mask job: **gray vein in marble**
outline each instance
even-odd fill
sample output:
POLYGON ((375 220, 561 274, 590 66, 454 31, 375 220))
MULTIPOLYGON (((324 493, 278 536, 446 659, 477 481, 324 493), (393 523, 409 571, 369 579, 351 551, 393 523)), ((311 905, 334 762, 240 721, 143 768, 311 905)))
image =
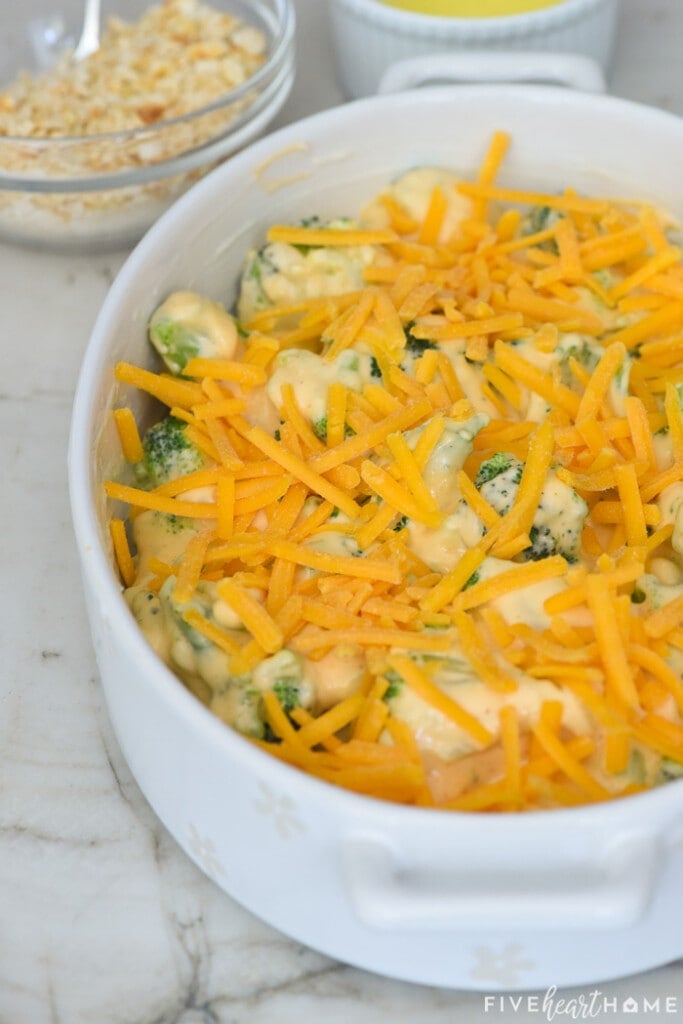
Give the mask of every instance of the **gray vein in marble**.
MULTIPOLYGON (((101 720, 98 724, 98 732, 102 745, 107 764, 113 777, 116 788, 122 800, 131 810, 139 821, 140 817, 136 812, 132 798, 127 791, 118 769, 115 763, 108 738, 103 729, 101 720)), ((96 685, 98 680, 92 680, 96 685)))
POLYGON ((34 842, 58 845, 78 849, 90 849, 100 846, 105 840, 82 837, 67 837, 59 834, 42 831, 32 826, 17 823, 8 825, 0 825, 0 838, 19 840, 27 840, 34 842))
POLYGON ((327 978, 344 970, 342 965, 333 963, 317 969, 303 972, 282 982, 263 986, 249 996, 229 997, 219 994, 205 998, 198 983, 199 964, 180 1000, 180 1001, 154 1017, 144 1017, 133 1024, 237 1024, 248 1019, 248 1016, 233 1016, 235 1012, 248 1011, 272 998, 297 991, 311 982, 327 978), (230 1016, 225 1016, 226 1010, 230 1016))
POLYGON ((50 1014, 50 1024, 65 1024, 57 1006, 55 989, 53 980, 49 969, 49 965, 46 966, 47 980, 46 991, 47 993, 48 1007, 50 1014))

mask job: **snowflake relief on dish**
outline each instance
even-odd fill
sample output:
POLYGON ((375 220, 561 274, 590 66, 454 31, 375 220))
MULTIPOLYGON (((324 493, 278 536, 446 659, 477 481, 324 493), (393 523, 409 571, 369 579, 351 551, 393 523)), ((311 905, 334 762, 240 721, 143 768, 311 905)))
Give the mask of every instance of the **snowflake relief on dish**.
POLYGON ((256 811, 265 816, 272 818, 279 836, 284 839, 288 839, 304 832, 305 828, 302 822, 296 813, 296 806, 289 796, 274 791, 265 782, 259 782, 259 796, 253 805, 256 811))
POLYGON ((212 879, 216 879, 225 873, 217 855, 213 841, 209 838, 200 836, 194 824, 190 823, 188 831, 188 849, 191 855, 203 871, 212 879))
POLYGON ((470 972, 470 977, 477 980, 493 982, 502 987, 517 985, 523 975, 534 969, 535 965, 524 957, 523 947, 518 944, 509 943, 497 951, 487 946, 476 947, 473 952, 476 962, 474 967, 470 972))

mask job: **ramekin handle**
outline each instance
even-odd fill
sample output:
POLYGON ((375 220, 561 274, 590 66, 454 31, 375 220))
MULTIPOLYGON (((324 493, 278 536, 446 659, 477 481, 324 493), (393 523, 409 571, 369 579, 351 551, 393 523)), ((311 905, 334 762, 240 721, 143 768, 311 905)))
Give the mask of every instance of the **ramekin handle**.
POLYGON ((549 856, 546 864, 542 849, 520 868, 518 856, 505 863, 507 851, 492 851, 491 859, 468 856, 466 869, 458 870, 457 855, 436 864, 411 864, 382 837, 358 835, 346 840, 342 854, 344 876, 351 902, 358 918, 371 927, 442 930, 471 930, 520 928, 549 931, 567 929, 614 929, 632 925, 645 914, 654 882, 656 865, 656 842, 648 836, 631 836, 611 841, 596 858, 584 857, 574 860, 549 856))
POLYGON ((444 83, 496 83, 529 82, 560 85, 586 92, 601 93, 606 92, 606 82, 600 65, 593 59, 583 55, 572 53, 521 51, 471 50, 440 54, 431 54, 403 59, 394 63, 386 70, 379 83, 378 93, 385 94, 429 84, 444 83))

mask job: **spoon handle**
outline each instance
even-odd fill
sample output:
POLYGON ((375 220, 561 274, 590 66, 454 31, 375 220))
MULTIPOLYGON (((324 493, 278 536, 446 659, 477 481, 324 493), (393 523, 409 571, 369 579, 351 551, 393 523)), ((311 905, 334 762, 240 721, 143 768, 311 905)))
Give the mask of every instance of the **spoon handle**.
POLYGON ((99 47, 100 15, 100 0, 85 0, 85 4, 83 24, 81 35, 74 51, 74 59, 79 60, 83 59, 95 52, 99 47))

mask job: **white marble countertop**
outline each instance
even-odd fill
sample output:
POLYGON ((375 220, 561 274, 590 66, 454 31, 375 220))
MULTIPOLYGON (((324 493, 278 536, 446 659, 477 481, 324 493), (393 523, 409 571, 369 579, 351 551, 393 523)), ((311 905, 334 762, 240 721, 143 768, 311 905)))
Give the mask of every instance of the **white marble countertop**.
MULTIPOLYGON (((289 941, 243 911, 190 863, 151 812, 122 759, 105 713, 86 624, 68 506, 65 458, 72 395, 81 357, 100 303, 125 255, 62 257, 0 245, 2 383, 0 387, 0 466, 4 497, 0 505, 0 635, 2 639, 0 678, 0 1024, 284 1024, 324 1019, 328 1024, 390 1021, 426 1024, 497 1019, 532 1022, 540 1016, 522 1005, 486 1006, 482 994, 425 989, 382 979, 330 961, 289 941)), ((610 86, 612 93, 683 113, 683 3, 679 0, 625 0, 610 86)), ((278 124, 343 101, 332 75, 326 4, 319 0, 298 0, 299 75, 278 124)), ((609 999, 672 997, 683 1008, 683 962, 600 988, 609 999)), ((621 1011, 607 1010, 603 1019, 622 1020, 621 1011)))

